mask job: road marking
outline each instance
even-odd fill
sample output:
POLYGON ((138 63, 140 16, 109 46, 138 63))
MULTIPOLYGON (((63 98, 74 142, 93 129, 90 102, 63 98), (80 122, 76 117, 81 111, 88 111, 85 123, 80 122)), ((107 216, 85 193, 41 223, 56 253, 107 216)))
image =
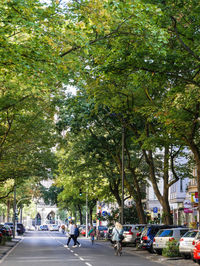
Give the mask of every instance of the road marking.
POLYGON ((86 262, 85 264, 88 266, 93 266, 91 264, 86 262))
MULTIPOLYGON (((64 247, 72 253, 73 253, 75 254, 72 254, 82 261, 85 261, 85 259, 81 257, 76 253, 74 253, 74 251, 69 248, 70 247, 65 247, 65 243, 64 245, 61 241, 57 240, 57 238, 49 234, 49 236, 55 240, 64 247)), ((92 264, 86 262, 84 263, 88 266, 94 266, 92 264)))

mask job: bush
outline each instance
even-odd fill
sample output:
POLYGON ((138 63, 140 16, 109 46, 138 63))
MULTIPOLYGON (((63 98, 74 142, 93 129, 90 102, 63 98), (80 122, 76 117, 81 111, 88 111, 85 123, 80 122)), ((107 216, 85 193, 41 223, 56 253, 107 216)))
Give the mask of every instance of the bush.
POLYGON ((168 241, 166 246, 167 247, 163 249, 162 254, 163 256, 168 257, 176 257, 180 256, 179 250, 178 241, 174 240, 170 241, 168 241))
POLYGON ((1 245, 5 245, 6 241, 6 236, 2 236, 1 245))

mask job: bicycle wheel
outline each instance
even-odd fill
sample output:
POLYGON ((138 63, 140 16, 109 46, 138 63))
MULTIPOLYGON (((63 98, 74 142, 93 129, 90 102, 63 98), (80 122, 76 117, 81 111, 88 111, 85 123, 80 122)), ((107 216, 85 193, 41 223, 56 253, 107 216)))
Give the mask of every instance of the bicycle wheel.
POLYGON ((116 249, 116 253, 117 257, 119 254, 121 256, 122 252, 121 254, 121 246, 120 242, 117 242, 116 246, 117 244, 116 249))

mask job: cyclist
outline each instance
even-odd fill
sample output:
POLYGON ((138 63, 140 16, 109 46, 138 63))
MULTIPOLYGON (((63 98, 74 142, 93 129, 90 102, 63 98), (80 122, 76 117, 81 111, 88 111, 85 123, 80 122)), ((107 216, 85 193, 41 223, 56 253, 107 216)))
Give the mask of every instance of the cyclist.
POLYGON ((115 255, 118 255, 118 253, 121 257, 122 253, 122 241, 124 237, 123 236, 123 226, 118 222, 116 222, 112 232, 112 240, 114 243, 115 255))

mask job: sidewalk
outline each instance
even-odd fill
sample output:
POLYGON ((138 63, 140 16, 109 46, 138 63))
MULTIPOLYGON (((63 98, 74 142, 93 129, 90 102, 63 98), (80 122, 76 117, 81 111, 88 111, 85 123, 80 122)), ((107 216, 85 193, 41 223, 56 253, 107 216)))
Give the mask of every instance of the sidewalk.
POLYGON ((5 243, 5 245, 0 245, 0 262, 4 256, 21 240, 21 237, 17 237, 13 239, 12 240, 5 243))

